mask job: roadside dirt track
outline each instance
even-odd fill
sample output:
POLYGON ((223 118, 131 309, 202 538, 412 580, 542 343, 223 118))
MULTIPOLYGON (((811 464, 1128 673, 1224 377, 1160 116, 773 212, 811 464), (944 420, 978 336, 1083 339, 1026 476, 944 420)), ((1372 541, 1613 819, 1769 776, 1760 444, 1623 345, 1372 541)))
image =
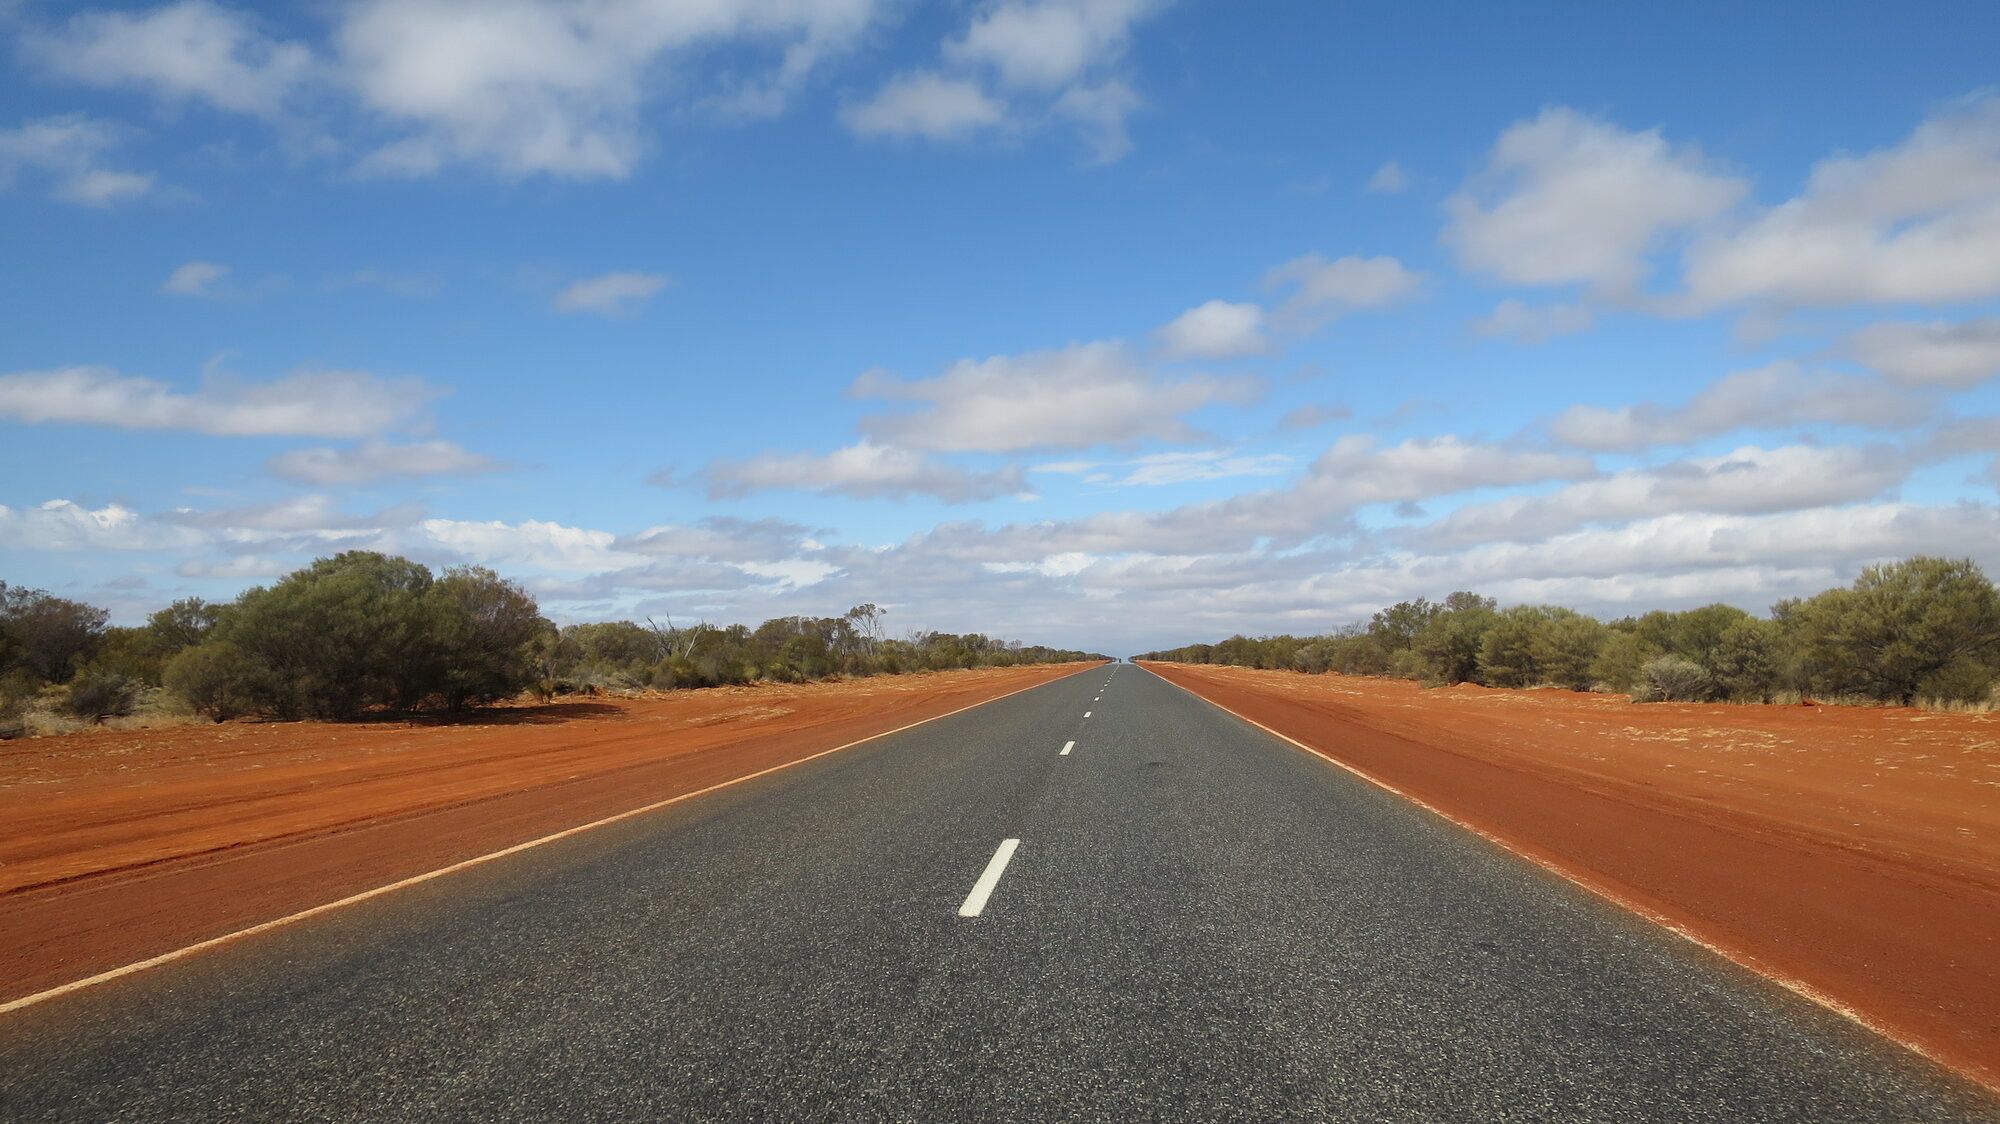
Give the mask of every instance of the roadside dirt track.
POLYGON ((1633 705, 1618 697, 1555 690, 1503 691, 1469 687, 1427 691, 1407 682, 1148 662, 1164 678, 1389 784, 1773 976, 1799 984, 1991 1087, 2000 1088, 2000 718, 1854 708, 1633 705))
POLYGON ((723 688, 640 699, 604 699, 498 709, 458 722, 232 724, 73 735, 0 744, 0 1003, 553 832, 745 775, 1053 679, 1091 664, 948 672, 800 685, 723 688))

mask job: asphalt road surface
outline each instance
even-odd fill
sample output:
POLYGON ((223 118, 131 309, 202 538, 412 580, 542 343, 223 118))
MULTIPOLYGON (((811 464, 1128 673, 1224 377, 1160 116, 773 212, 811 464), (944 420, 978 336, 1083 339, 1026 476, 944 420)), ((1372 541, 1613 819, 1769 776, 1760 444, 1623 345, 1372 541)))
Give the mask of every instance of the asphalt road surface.
POLYGON ((1866 1032, 1229 716, 1131 665, 1088 672, 777 774, 0 1017, 0 1119, 570 1119, 1949 1121, 2000 1119, 2000 1103, 1866 1032))

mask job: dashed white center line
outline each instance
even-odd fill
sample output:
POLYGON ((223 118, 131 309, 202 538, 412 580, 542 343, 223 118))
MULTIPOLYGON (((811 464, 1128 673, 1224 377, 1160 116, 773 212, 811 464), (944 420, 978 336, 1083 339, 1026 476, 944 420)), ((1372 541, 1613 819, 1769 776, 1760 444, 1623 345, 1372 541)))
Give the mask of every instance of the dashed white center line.
POLYGON ((1061 750, 1059 755, 1070 755, 1076 742, 1072 741, 1067 741, 1061 750))
POLYGON ((1018 838, 1009 838, 1002 842, 978 879, 958 911, 960 917, 976 917, 981 914, 988 900, 1020 842, 1018 838))
POLYGON ((1083 718, 1087 719, 1091 717, 1092 713, 1093 712, 1087 711, 1083 714, 1083 718))

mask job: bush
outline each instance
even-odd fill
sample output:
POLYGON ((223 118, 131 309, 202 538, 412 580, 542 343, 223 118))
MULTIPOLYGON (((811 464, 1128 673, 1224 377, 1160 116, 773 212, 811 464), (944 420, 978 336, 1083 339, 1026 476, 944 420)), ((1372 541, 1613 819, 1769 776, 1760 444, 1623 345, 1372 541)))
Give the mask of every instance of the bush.
POLYGON ((1973 703, 1987 701, 1993 692, 1995 675, 1992 669, 1968 658, 1960 658, 1928 676, 1918 685, 1916 693, 1919 699, 1941 703, 1973 703))
POLYGON ((186 701, 197 712, 219 722, 264 709, 277 690, 266 669, 233 644, 224 640, 211 640, 182 651, 168 663, 164 675, 165 686, 186 701))
POLYGON ((1429 662, 1418 652, 1412 649, 1403 649, 1395 652, 1390 658, 1387 673, 1393 677, 1406 680, 1423 681, 1430 678, 1429 662))
POLYGON ((128 716, 135 708, 145 684, 136 678, 118 673, 92 670, 79 674, 70 684, 64 707, 71 716, 88 721, 100 721, 109 717, 128 716))
POLYGON ((1713 679, 1700 665, 1678 656, 1666 655, 1649 660, 1642 666, 1638 690, 1632 696, 1634 702, 1674 702, 1703 701, 1711 697, 1714 690, 1713 679))

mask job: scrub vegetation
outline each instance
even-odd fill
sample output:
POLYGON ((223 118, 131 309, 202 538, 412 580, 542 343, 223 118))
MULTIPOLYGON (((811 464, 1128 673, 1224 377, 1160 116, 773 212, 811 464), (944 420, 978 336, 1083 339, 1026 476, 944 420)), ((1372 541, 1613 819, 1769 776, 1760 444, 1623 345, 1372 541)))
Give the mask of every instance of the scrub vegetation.
POLYGON ((224 604, 185 599, 155 613, 140 627, 111 627, 104 609, 41 591, 0 584, 0 739, 135 716, 199 715, 218 720, 250 715, 282 719, 348 719, 371 713, 464 709, 519 696, 700 687, 1103 658, 972 635, 914 631, 897 640, 884 635, 885 612, 869 603, 832 618, 783 617, 755 627, 616 622, 555 626, 522 586, 480 566, 452 567, 439 573, 405 558, 358 550, 327 558, 224 604))
POLYGON ((1722 603, 1679 612, 1656 611, 1606 622, 1560 606, 1524 605, 1501 608, 1492 598, 1456 591, 1437 603, 1421 598, 1382 609, 1368 621, 1316 637, 1242 637, 1145 654, 1143 659, 1405 678, 1436 685, 1468 683, 1510 688, 1548 686, 1627 693, 1636 701, 1795 701, 1803 698, 1975 710, 1993 707, 2000 674, 2000 593, 1972 561, 1921 556, 1865 569, 1851 586, 1777 603, 1765 618, 1722 603))

